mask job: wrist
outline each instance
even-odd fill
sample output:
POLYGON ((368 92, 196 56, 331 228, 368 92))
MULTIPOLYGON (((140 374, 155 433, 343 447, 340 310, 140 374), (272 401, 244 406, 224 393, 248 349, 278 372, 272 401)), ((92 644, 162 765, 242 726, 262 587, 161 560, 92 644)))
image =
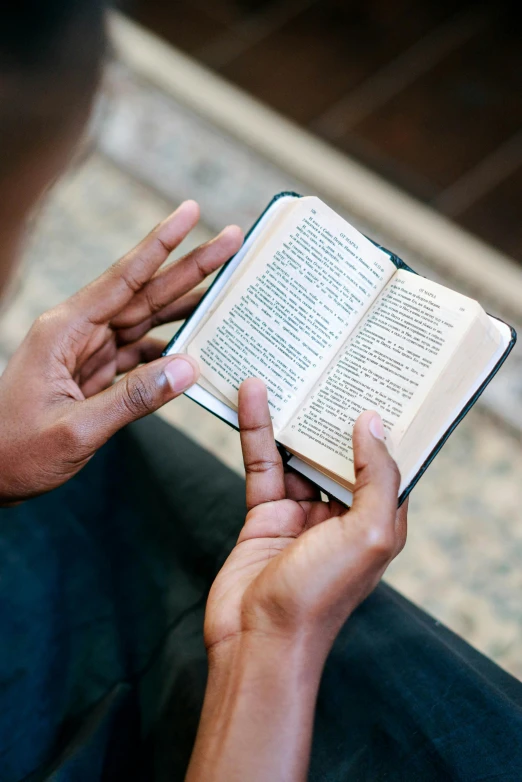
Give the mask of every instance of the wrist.
POLYGON ((259 674, 272 678, 277 678, 282 674, 298 679, 305 678, 310 681, 319 681, 323 669, 325 656, 321 647, 304 636, 290 636, 264 633, 251 630, 243 632, 214 644, 207 650, 209 669, 209 676, 220 678, 234 670, 238 678, 248 681, 252 675, 259 679, 259 674))
POLYGON ((307 769, 316 699, 324 661, 314 653, 303 639, 266 636, 248 632, 224 640, 209 649, 209 674, 202 715, 188 780, 217 780, 248 779, 254 782, 271 778, 305 779, 307 769))

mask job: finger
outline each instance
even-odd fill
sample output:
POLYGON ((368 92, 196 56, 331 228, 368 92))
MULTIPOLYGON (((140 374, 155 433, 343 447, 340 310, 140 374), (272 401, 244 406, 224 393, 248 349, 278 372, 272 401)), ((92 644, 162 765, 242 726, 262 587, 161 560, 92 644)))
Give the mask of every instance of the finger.
POLYGON ((335 517, 341 516, 347 512, 347 506, 343 503, 336 499, 329 496, 328 505, 330 509, 330 515, 335 517))
POLYGON ((166 341, 151 337, 147 337, 133 344, 131 344, 119 349, 117 353, 117 374, 122 374, 130 371, 140 364, 150 362, 160 358, 166 346, 166 341))
POLYGON ((124 328, 138 324, 151 315, 157 312, 198 285, 240 249, 243 239, 243 234, 238 226, 231 225, 226 227, 217 237, 197 248, 179 260, 171 264, 154 276, 132 300, 112 321, 113 328, 124 328))
POLYGON ((114 342, 110 342, 111 352, 105 351, 100 351, 100 358, 103 352, 107 352, 107 357, 105 361, 99 361, 97 366, 88 374, 82 374, 82 379, 79 385, 85 398, 93 396, 109 386, 117 375, 129 372, 140 364, 145 364, 160 357, 165 349, 166 344, 165 340, 148 337, 133 344, 119 349, 115 347, 114 342))
MULTIPOLYGON (((198 304, 206 290, 191 292, 178 301, 173 303, 162 311, 138 326, 120 331, 116 333, 116 342, 114 338, 114 332, 109 330, 105 341, 95 353, 87 359, 75 379, 79 385, 83 384, 109 362, 116 358, 117 352, 121 347, 137 342, 153 328, 164 323, 180 320, 188 316, 198 304)), ((160 356, 166 346, 166 342, 162 342, 163 348, 157 355, 144 360, 151 360, 160 356)), ((120 371, 127 371, 142 362, 137 361, 134 365, 120 371)), ((156 344, 160 343, 156 339, 156 344)))
POLYGON ((117 374, 116 365, 116 356, 114 358, 98 367, 88 378, 79 385, 85 399, 92 397, 111 386, 117 374))
POLYGON ((407 537, 407 524, 408 526, 407 518, 409 502, 408 498, 398 510, 396 517, 395 526, 396 547, 395 556, 401 552, 405 545, 407 537))
POLYGON ((348 515, 352 519, 355 512, 371 534, 382 535, 383 548, 389 545, 392 551, 395 547, 395 526, 400 478, 399 471, 386 446, 384 438, 384 430, 380 416, 375 411, 368 411, 360 415, 354 427, 353 440, 355 474, 356 478, 352 508, 348 515))
POLYGON ((166 345, 165 341, 150 337, 128 346, 118 349, 111 343, 112 352, 102 364, 101 360, 97 367, 79 383, 83 395, 88 398, 108 387, 113 381, 116 376, 130 371, 140 364, 149 362, 157 359, 161 356, 166 345))
POLYGON ((111 436, 124 426, 157 410, 166 403, 183 393, 195 383, 199 374, 199 369, 195 360, 186 355, 166 357, 140 367, 131 372, 118 382, 75 407, 78 424, 84 431, 91 447, 95 450, 105 443, 111 436))
POLYGON ((288 470, 284 476, 286 492, 287 497, 295 501, 320 501, 321 497, 319 488, 317 486, 300 474, 292 470, 288 470))
POLYGON ((198 222, 199 216, 199 205, 194 201, 184 201, 177 210, 155 228, 144 240, 97 279, 73 297, 74 302, 93 323, 102 323, 111 319, 141 290, 167 259, 169 255, 181 242, 198 222))
POLYGON ((283 464, 274 439, 272 424, 268 407, 266 387, 260 379, 251 378, 244 381, 239 388, 238 410, 241 444, 246 475, 246 497, 248 510, 260 504, 285 498, 285 488, 283 464))
POLYGON ((115 364, 118 349, 112 334, 109 332, 104 342, 82 365, 75 375, 75 380, 81 388, 95 374, 99 372, 104 367, 109 364, 115 364))
POLYGON ((306 528, 310 528, 319 524, 321 524, 330 519, 335 515, 339 515, 332 512, 332 509, 329 503, 321 502, 301 501, 300 504, 306 514, 306 528))
POLYGON ((76 382, 81 385, 107 364, 119 358, 118 373, 128 371, 138 364, 150 361, 160 357, 166 345, 165 340, 149 337, 145 339, 138 339, 122 348, 117 346, 113 333, 109 331, 105 340, 95 353, 87 359, 75 377, 76 382), (125 359, 136 354, 136 360, 132 365, 125 359))
POLYGON ((143 321, 135 326, 119 329, 117 333, 118 344, 122 345, 137 341, 139 339, 153 328, 166 323, 172 323, 178 321, 183 320, 191 315, 200 302, 207 289, 199 289, 188 293, 179 299, 171 303, 153 315, 149 316, 143 321))

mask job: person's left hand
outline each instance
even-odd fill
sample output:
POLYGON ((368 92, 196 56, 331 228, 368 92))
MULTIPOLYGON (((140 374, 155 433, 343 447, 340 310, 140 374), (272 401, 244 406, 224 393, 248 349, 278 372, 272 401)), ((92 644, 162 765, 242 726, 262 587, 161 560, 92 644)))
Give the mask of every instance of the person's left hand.
POLYGON ((185 201, 172 215, 159 225, 133 250, 87 287, 38 319, 0 378, 0 505, 16 502, 57 487, 73 476, 114 433, 126 424, 154 411, 183 392, 197 380, 199 370, 195 361, 187 356, 160 358, 166 343, 146 335, 153 326, 185 318, 199 302, 202 292, 193 289, 238 250, 244 238, 238 226, 228 226, 216 238, 161 270, 162 264, 198 222, 200 209, 194 201, 185 201), (128 373, 121 381, 113 383, 116 375, 128 373))

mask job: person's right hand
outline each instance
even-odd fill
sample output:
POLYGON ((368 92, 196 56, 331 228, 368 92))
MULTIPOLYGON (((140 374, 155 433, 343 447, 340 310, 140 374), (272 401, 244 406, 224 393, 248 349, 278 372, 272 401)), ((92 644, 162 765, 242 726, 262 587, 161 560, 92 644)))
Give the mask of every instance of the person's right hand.
POLYGON ((248 514, 236 545, 212 586, 206 612, 205 637, 209 650, 233 638, 235 642, 243 635, 261 636, 268 642, 271 637, 308 638, 326 655, 339 629, 359 603, 373 590, 388 565, 405 545, 407 506, 397 511, 400 474, 386 447, 381 419, 376 412, 364 412, 356 423, 353 438, 356 481, 352 507, 348 510, 338 502, 322 502, 317 488, 296 473, 284 474, 283 465, 275 444, 264 383, 253 378, 243 382, 239 392, 239 420, 245 469, 248 514))
POLYGON ((356 483, 352 508, 348 510, 336 502, 322 502, 317 488, 295 473, 285 474, 274 440, 265 387, 260 380, 250 379, 241 384, 239 395, 239 419, 245 468, 248 515, 236 545, 211 587, 205 618, 205 638, 209 659, 209 675, 200 724, 186 782, 215 782, 283 780, 306 780, 317 693, 326 656, 342 624, 379 581, 388 564, 404 545, 406 533, 406 507, 397 512, 399 473, 384 443, 381 419, 375 412, 361 414, 353 431, 356 483))
POLYGON ((146 335, 153 326, 185 318, 199 302, 203 291, 193 289, 238 250, 243 238, 238 226, 228 226, 214 239, 160 270, 163 263, 199 220, 199 206, 193 201, 186 201, 136 247, 91 284, 38 319, 0 378, 0 504, 13 503, 55 488, 71 478, 115 432, 125 425, 156 410, 185 391, 197 380, 199 370, 196 362, 185 355, 160 358, 166 343, 146 335), (112 382, 121 373, 129 373, 117 383, 112 382))

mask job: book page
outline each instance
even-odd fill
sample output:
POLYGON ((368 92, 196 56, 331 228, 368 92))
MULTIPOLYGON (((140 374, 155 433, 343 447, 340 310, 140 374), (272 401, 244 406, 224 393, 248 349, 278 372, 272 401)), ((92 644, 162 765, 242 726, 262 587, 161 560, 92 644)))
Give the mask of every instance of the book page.
POLYGON ((401 270, 394 276, 374 305, 348 340, 302 408, 280 435, 281 442, 290 449, 320 464, 326 469, 352 483, 354 479, 352 439, 353 427, 359 414, 365 410, 374 409, 380 413, 387 433, 387 442, 392 454, 426 396, 477 318, 481 309, 477 302, 414 274, 401 270))
POLYGON ((267 384, 270 408, 276 431, 284 424, 324 371, 340 346, 397 269, 387 255, 376 247, 332 210, 315 197, 301 198, 271 238, 265 239, 260 254, 253 256, 251 263, 234 287, 188 346, 187 352, 199 361, 203 377, 236 406, 239 384, 249 376, 260 377, 267 384))

